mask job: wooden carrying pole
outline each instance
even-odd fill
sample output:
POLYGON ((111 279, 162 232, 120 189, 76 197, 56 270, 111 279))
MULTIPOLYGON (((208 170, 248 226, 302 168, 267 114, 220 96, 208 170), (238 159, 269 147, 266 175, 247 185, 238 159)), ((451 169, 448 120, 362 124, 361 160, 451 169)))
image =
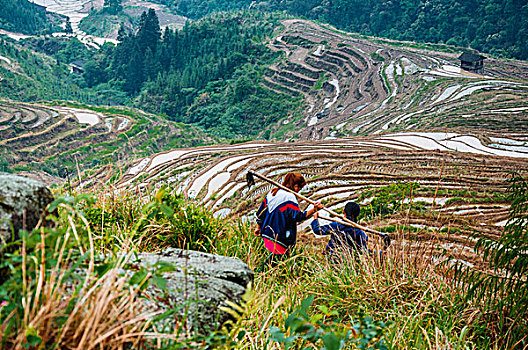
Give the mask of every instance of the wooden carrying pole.
MULTIPOLYGON (((324 206, 321 210, 327 211, 330 215, 338 217, 343 221, 339 222, 338 220, 325 218, 325 219, 348 225, 379 236, 383 238, 384 242, 387 246, 390 245, 390 239, 388 235, 384 233, 362 226, 340 215, 334 211, 325 207, 324 206)), ((313 205, 317 202, 292 190, 263 175, 262 175, 250 170, 248 173, 272 184, 279 188, 289 192, 293 194, 299 198, 313 205)))

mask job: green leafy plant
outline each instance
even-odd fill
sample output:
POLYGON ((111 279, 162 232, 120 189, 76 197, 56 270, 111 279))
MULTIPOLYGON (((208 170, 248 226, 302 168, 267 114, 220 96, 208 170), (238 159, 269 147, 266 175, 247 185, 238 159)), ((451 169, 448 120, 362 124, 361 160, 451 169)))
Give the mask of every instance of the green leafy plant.
POLYGON ((166 247, 171 247, 207 251, 211 251, 217 238, 222 234, 225 226, 223 221, 215 218, 201 206, 186 200, 181 195, 169 190, 166 186, 162 186, 151 198, 126 194, 119 196, 101 196, 95 204, 86 205, 83 209, 91 228, 101 233, 96 236, 95 244, 99 247, 115 251, 121 247, 123 241, 130 240, 139 250, 146 251, 156 250, 166 247), (141 205, 142 201, 147 204, 141 205))
POLYGON ((154 200, 147 204, 142 210, 146 215, 145 221, 139 231, 147 238, 142 246, 147 248, 151 245, 158 247, 173 247, 207 251, 211 250, 216 240, 222 233, 224 226, 221 220, 212 217, 202 206, 185 201, 181 195, 167 191, 166 187, 162 187, 154 197, 154 200))
POLYGON ((455 279, 462 287, 466 288, 466 299, 482 307, 484 320, 488 326, 476 331, 484 337, 500 343, 509 347, 513 344, 524 348, 528 343, 525 336, 528 329, 528 273, 528 179, 521 176, 513 176, 508 189, 511 206, 508 220, 501 238, 485 237, 480 237, 475 246, 475 252, 481 254, 484 260, 489 262, 489 271, 482 271, 468 268, 461 264, 454 265, 455 279))
POLYGON ((370 203, 361 210, 360 217, 370 219, 377 216, 381 216, 381 217, 392 214, 401 209, 405 198, 410 198, 414 192, 418 189, 419 185, 413 181, 408 183, 395 183, 388 186, 384 186, 374 192, 365 192, 359 200, 366 198, 370 194, 375 194, 375 196, 370 203))
POLYGON ((362 317, 361 321, 353 323, 351 326, 341 323, 329 321, 330 318, 339 316, 336 311, 329 311, 327 307, 320 305, 317 313, 310 315, 309 310, 314 301, 314 296, 312 295, 301 301, 301 305, 292 312, 286 319, 284 323, 284 328, 272 327, 269 331, 269 335, 272 341, 280 344, 285 350, 290 349, 301 349, 310 348, 305 346, 309 344, 318 348, 328 350, 334 350, 343 349, 351 344, 357 349, 387 349, 383 339, 383 335, 385 328, 389 325, 382 322, 374 321, 368 317, 362 317))

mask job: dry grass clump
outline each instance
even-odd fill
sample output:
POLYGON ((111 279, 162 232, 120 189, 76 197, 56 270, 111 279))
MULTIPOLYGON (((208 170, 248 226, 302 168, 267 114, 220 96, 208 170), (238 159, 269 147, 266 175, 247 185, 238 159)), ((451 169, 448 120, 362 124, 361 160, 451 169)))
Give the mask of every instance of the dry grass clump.
POLYGON ((65 231, 61 230, 38 229, 29 234, 22 234, 21 249, 10 257, 11 277, 2 286, 2 297, 5 298, 1 308, 1 319, 0 338, 4 349, 25 349, 29 348, 50 349, 121 349, 125 347, 144 348, 150 343, 152 318, 159 314, 145 305, 140 292, 143 285, 148 282, 148 275, 137 285, 129 284, 129 277, 123 271, 127 257, 112 261, 108 260, 108 269, 99 273, 95 270, 95 259, 92 236, 88 225, 80 225, 74 220, 79 214, 71 207, 62 203, 61 206, 68 211, 65 215, 70 224, 65 231), (89 238, 88 249, 83 248, 82 230, 87 230, 89 238))

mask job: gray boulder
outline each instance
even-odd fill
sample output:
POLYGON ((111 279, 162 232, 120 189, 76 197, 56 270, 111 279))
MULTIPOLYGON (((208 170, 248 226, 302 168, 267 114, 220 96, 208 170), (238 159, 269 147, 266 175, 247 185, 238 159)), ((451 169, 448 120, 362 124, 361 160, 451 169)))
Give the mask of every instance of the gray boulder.
POLYGON ((44 209, 54 199, 49 189, 44 185, 37 181, 19 176, 0 173, 0 247, 12 241, 14 231, 16 240, 19 230, 24 229, 28 231, 32 230, 37 224, 44 209))
MULTIPOLYGON (((160 290, 151 286, 147 288, 146 293, 151 296, 151 300, 156 300, 157 307, 168 310, 177 307, 176 317, 181 319, 185 314, 185 328, 189 331, 195 331, 199 333, 205 333, 218 328, 223 323, 230 318, 229 314, 219 309, 220 306, 228 307, 227 300, 238 304, 248 285, 253 279, 254 273, 247 265, 238 259, 210 254, 202 252, 169 248, 160 253, 141 253, 136 257, 141 265, 151 267, 162 261, 171 264, 175 267, 175 271, 162 273, 167 282, 166 295, 160 290)), ((174 323, 168 321, 168 327, 173 327, 174 323)))

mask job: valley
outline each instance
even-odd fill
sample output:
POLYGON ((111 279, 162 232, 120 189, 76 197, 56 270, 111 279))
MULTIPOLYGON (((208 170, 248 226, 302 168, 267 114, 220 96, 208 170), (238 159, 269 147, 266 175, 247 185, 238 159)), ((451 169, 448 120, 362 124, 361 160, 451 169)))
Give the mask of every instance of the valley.
MULTIPOLYGON (((303 20, 284 20, 281 32, 270 40, 268 47, 282 53, 282 59, 268 68, 262 82, 263 86, 286 96, 302 95, 305 102, 304 119, 296 121, 285 120, 278 123, 277 129, 293 126, 284 136, 286 143, 256 141, 246 144, 177 150, 150 156, 136 163, 125 172, 119 187, 130 189, 166 185, 189 198, 199 201, 218 216, 240 216, 249 220, 260 199, 272 186, 263 183, 251 190, 245 184, 245 174, 249 168, 279 180, 289 171, 300 172, 308 178, 308 186, 304 194, 326 202, 332 209, 341 210, 347 200, 357 200, 368 210, 370 201, 386 187, 395 184, 417 184, 417 190, 412 193, 400 193, 398 214, 387 217, 371 217, 365 224, 381 230, 395 230, 394 236, 409 246, 434 245, 437 252, 447 250, 472 266, 481 264, 481 259, 471 251, 475 240, 469 237, 476 231, 499 237, 508 216, 508 205, 505 195, 508 177, 513 173, 525 174, 528 167, 528 64, 487 58, 484 74, 462 71, 457 61, 459 53, 447 47, 410 46, 348 34, 303 20)), ((302 239, 318 243, 308 233, 302 239)))
MULTIPOLYGON (((390 215, 365 215, 365 224, 399 237, 398 242, 413 245, 433 244, 437 252, 447 249, 469 264, 481 264, 481 260, 471 252, 475 241, 470 236, 475 231, 499 237, 508 216, 508 203, 504 194, 510 174, 525 174, 528 166, 528 66, 526 62, 488 58, 482 75, 458 69, 458 52, 450 47, 405 44, 346 33, 305 20, 287 19, 266 45, 281 56, 266 69, 260 85, 285 99, 300 97, 304 103, 303 118, 293 119, 289 116, 270 126, 272 134, 281 135, 282 143, 263 140, 224 146, 224 141, 200 132, 192 126, 165 121, 160 117, 126 109, 83 107, 67 104, 1 103, 1 149, 12 168, 30 170, 37 164, 54 175, 65 175, 55 169, 59 163, 84 179, 76 184, 84 188, 106 183, 110 176, 122 190, 157 188, 164 185, 205 206, 217 216, 250 218, 260 199, 271 187, 265 183, 249 190, 243 181, 248 168, 280 180, 286 172, 295 171, 307 176, 308 186, 304 193, 339 211, 350 198, 360 202, 367 212, 374 197, 394 186, 417 185, 414 192, 396 194, 399 208, 390 215), (182 148, 213 142, 221 144, 202 147, 182 148)), ((14 66, 10 58, 3 57, 1 65, 14 66)), ((304 234, 302 239, 319 244, 310 234, 304 234)))
MULTIPOLYGON (((528 61, 505 58, 508 52, 524 55, 515 39, 505 50, 482 53, 453 45, 395 40, 348 32, 309 18, 323 18, 337 9, 350 10, 351 2, 338 1, 312 8, 306 3, 294 13, 275 12, 298 2, 217 2, 186 0, 168 1, 34 0, 61 18, 68 17, 73 33, 56 32, 50 24, 33 32, 11 31, 18 21, 0 28, 0 171, 8 190, 14 174, 39 180, 48 197, 34 216, 37 230, 25 232, 27 211, 13 216, 23 228, 1 236, 17 240, 0 248, 0 259, 7 273, 0 287, 0 348, 108 348, 337 349, 526 349, 526 222, 528 159, 528 61), (309 219, 299 223, 296 244, 284 256, 271 255, 256 229, 255 212, 273 185, 261 180, 249 187, 246 176, 249 169, 281 183, 288 172, 301 173, 307 181, 300 193, 341 214, 349 200, 360 204, 358 224, 388 235, 393 243, 386 247, 378 235, 369 232, 366 247, 330 253, 324 249, 330 237, 313 234, 309 219), (224 328, 215 323, 204 335, 192 319, 203 314, 202 305, 225 305, 231 309, 217 308, 232 322, 224 328), (468 51, 484 60, 483 70, 463 71, 460 55, 468 51), (182 249, 200 251, 197 265, 182 249), (222 269, 205 276, 200 271, 219 264, 222 269), (241 9, 235 12, 214 12, 216 8, 241 9), (204 291, 218 296, 213 303, 204 291), (180 266, 166 260, 177 256, 180 266), (233 263, 244 275, 229 269, 233 263)), ((397 20, 382 12, 363 19, 354 13, 350 25, 365 21, 363 33, 384 31, 375 19, 397 20)), ((496 48, 495 39, 517 32, 509 26, 496 36, 470 41, 463 36, 447 41, 496 48)), ((430 2, 415 10, 412 3, 384 3, 372 8, 412 6, 401 17, 409 18, 432 7, 430 2)), ((10 211, 21 196, 1 193, 0 210, 10 211)), ((486 7, 488 19, 501 12, 492 5, 486 7)), ((313 208, 310 204, 299 200, 301 211, 313 208)), ((449 12, 435 2, 434 11, 449 12)), ((322 216, 322 225, 332 222, 322 216)))

